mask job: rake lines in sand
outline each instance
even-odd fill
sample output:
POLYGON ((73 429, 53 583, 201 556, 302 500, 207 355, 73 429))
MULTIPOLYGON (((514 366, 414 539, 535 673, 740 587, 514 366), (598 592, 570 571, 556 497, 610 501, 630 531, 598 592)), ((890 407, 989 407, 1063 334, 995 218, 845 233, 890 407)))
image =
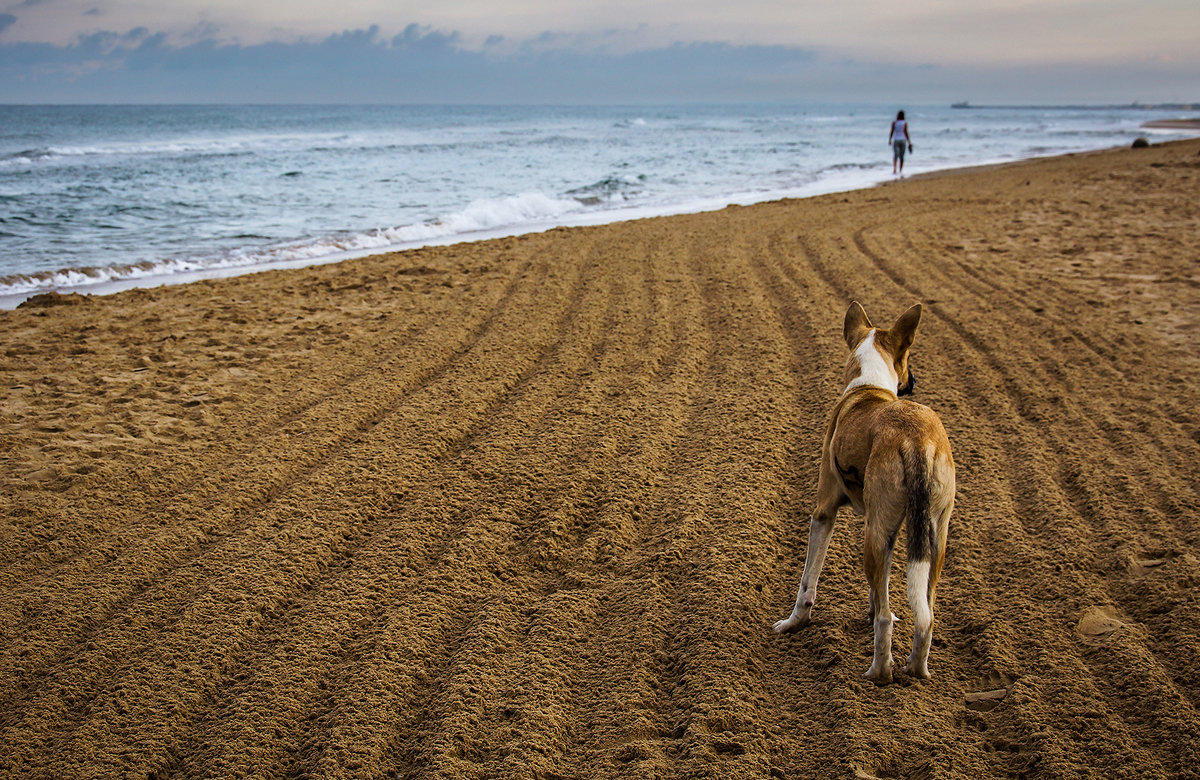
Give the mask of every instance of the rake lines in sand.
MULTIPOLYGON (((256 526, 261 528, 260 534, 265 533, 266 535, 263 540, 264 542, 268 540, 272 534, 278 535, 280 533, 278 530, 278 520, 273 522, 270 518, 263 517, 261 518, 256 518, 256 526)), ((251 544, 253 547, 253 540, 240 540, 236 537, 231 537, 221 546, 227 548, 240 544, 243 548, 247 544, 251 544)), ((209 586, 203 586, 208 588, 210 593, 216 585, 228 585, 228 582, 222 582, 218 580, 214 580, 209 586)), ((439 416, 435 416, 435 419, 441 419, 451 421, 455 420, 455 415, 441 415, 439 416)), ((214 569, 214 574, 209 576, 217 576, 221 573, 215 568, 219 563, 214 563, 209 567, 214 569)), ((171 618, 169 613, 164 617, 167 617, 169 621, 178 622, 178 619, 182 619, 181 617, 171 618)), ((277 511, 286 511, 287 507, 286 506, 276 507, 277 511)), ((449 369, 449 366, 443 371, 439 373, 444 376, 449 369)), ((247 524, 243 524, 244 527, 255 527, 248 525, 249 520, 247 524)), ((236 548, 230 552, 232 553, 236 553, 236 548)), ((435 447, 437 442, 431 442, 435 447)), ((203 587, 199 592, 204 592, 203 587)), ((351 435, 350 439, 356 438, 351 435)), ((434 380, 431 376, 430 381, 434 380)), ((479 343, 477 339, 475 343, 479 343)), ((224 579, 228 579, 227 575, 224 579)), ((428 381, 425 386, 428 386, 428 381)), ((234 588, 235 592, 238 589, 234 588)), ((453 422, 452 422, 452 424, 458 424, 453 422)), ((111 658, 109 662, 111 663, 111 658)))
MULTIPOLYGON (((982 746, 942 743, 937 735, 953 733, 961 716, 961 690, 956 685, 907 685, 876 692, 865 700, 845 695, 846 690, 862 690, 861 672, 868 661, 861 651, 871 643, 860 567, 862 522, 844 512, 827 562, 821 613, 804 631, 782 638, 774 660, 781 668, 773 673, 786 682, 773 690, 782 731, 811 736, 813 748, 788 757, 787 774, 818 774, 837 764, 847 775, 861 770, 906 775, 920 772, 932 751, 944 756, 960 771, 987 771, 982 746), (933 725, 921 739, 895 733, 891 710, 902 701, 915 704, 916 699, 926 711, 942 713, 942 725, 933 725), (873 722, 871 741, 850 740, 833 746, 824 745, 819 735, 839 730, 846 722, 873 722)), ((767 248, 752 255, 781 319, 793 345, 796 374, 820 385, 805 394, 803 434, 810 466, 797 474, 794 523, 783 531, 780 544, 790 549, 777 576, 778 583, 797 581, 804 559, 803 544, 828 409, 838 393, 836 378, 845 355, 839 322, 829 316, 840 312, 845 302, 832 282, 836 278, 843 292, 860 280, 852 274, 834 275, 807 240, 797 240, 782 226, 766 237, 767 248)), ((953 615, 945 625, 939 620, 935 636, 939 680, 967 679, 973 664, 963 648, 945 638, 959 621, 953 615)), ((979 593, 983 583, 968 572, 948 572, 950 589, 979 593)), ((900 548, 895 566, 904 571, 904 550, 900 548)), ((942 606, 953 610, 952 601, 942 598, 942 606)), ((791 598, 776 608, 786 612, 791 598)), ((952 546, 962 548, 961 537, 952 546)))
MULTIPOLYGON (((986 355, 995 374, 1006 374, 1005 387, 1021 415, 1054 442, 1046 461, 1058 466, 1049 468, 1081 518, 1104 517, 1108 530, 1127 544, 1149 522, 1158 526, 1161 537, 1195 539, 1194 525, 1183 520, 1200 508, 1190 485, 1185 485, 1177 476, 1200 455, 1200 450, 1190 445, 1185 452, 1166 451, 1165 444, 1173 439, 1166 430, 1155 436, 1161 416, 1152 412, 1135 414, 1132 418, 1144 421, 1133 427, 1125 422, 1129 415, 1119 399, 1138 380, 1116 371, 1107 361, 1077 363, 1058 337, 1046 333, 1052 326, 1039 317, 1021 317, 1018 309, 1016 320, 1006 320, 1005 333, 1029 347, 1000 357, 998 350, 951 318, 947 321, 960 333, 971 336, 973 348, 986 355)), ((919 260, 911 264, 928 268, 928 273, 942 277, 941 286, 954 282, 943 263, 919 260)), ((886 266, 880 255, 868 249, 864 239, 859 239, 860 248, 877 264, 886 266)), ((975 293, 977 298, 988 301, 988 294, 975 293)), ((923 253, 914 251, 911 258, 921 258, 923 253)), ((946 312, 935 306, 934 310, 944 317, 946 312)), ((1005 316, 1008 310, 991 315, 1005 316)))
MULTIPOLYGON (((1184 474, 1200 456, 1200 448, 1190 439, 1184 449, 1178 449, 1179 397, 1175 392, 1162 393, 1160 387, 1147 388, 1143 382, 1128 382, 1130 372, 1122 363, 1124 356, 1152 350, 1149 346, 1132 344, 1126 336, 1138 337, 1120 322, 1109 322, 1107 317, 1088 318, 1094 334, 1091 338, 1082 334, 1079 319, 1049 321, 1043 307, 1025 304, 1023 295, 997 280, 1015 278, 1013 273, 997 272, 992 279, 951 254, 946 254, 946 245, 927 240, 928 246, 917 247, 911 229, 904 229, 903 240, 911 265, 941 279, 933 285, 952 283, 967 289, 979 301, 1003 301, 1004 315, 1019 322, 1025 338, 1036 340, 1037 348, 1023 351, 1022 360, 1035 359, 1043 373, 1037 378, 1059 385, 1061 392, 1050 395, 1032 414, 1059 418, 1066 405, 1076 425, 1086 425, 1094 436, 1105 438, 1112 452, 1127 451, 1132 440, 1138 443, 1138 457, 1126 460, 1124 473, 1136 474, 1146 490, 1155 482, 1158 494, 1152 498, 1166 516, 1177 516, 1195 511, 1196 485, 1176 479, 1169 484, 1161 483, 1160 473, 1184 474), (1074 405, 1076 395, 1086 399, 1086 407, 1081 410, 1074 405), (1177 497, 1179 487, 1186 487, 1190 495, 1186 500, 1177 497), (951 272, 950 262, 968 279, 951 272), (1080 348, 1091 354, 1079 357, 1080 348), (1095 342, 1107 345, 1103 350, 1095 342)), ((881 253, 868 249, 862 230, 855 238, 860 250, 887 268, 881 253)), ((1078 300, 1074 293, 1058 289, 1057 300, 1078 300)), ((1042 280, 1042 288, 1058 288, 1042 280)))
MULTIPOLYGON (((485 662, 471 657, 475 649, 462 649, 436 703, 414 721, 429 723, 429 715, 448 711, 425 736, 414 736, 397 746, 396 760, 410 771, 457 771, 472 775, 497 771, 510 758, 558 775, 586 766, 588 772, 634 776, 651 766, 673 761, 707 760, 712 749, 736 759, 747 755, 747 748, 721 736, 728 723, 710 723, 691 715, 693 690, 679 684, 689 668, 705 667, 706 661, 683 660, 696 653, 697 639, 715 674, 737 671, 704 634, 706 626, 687 616, 715 596, 712 583, 696 569, 723 567, 739 557, 706 551, 713 534, 721 534, 706 515, 714 477, 708 453, 730 442, 722 403, 728 396, 716 388, 736 372, 707 334, 729 337, 729 324, 722 322, 714 296, 725 294, 715 284, 705 284, 699 297, 709 311, 706 327, 692 338, 707 344, 701 362, 694 346, 681 361, 666 357, 642 389, 626 398, 633 426, 650 442, 603 480, 620 494, 620 503, 596 525, 616 529, 616 545, 593 546, 586 512, 563 550, 599 551, 598 559, 566 569, 563 580, 544 580, 545 595, 533 597, 534 613, 522 611, 528 600, 495 605, 481 617, 480 634, 469 641, 470 648, 497 646, 504 648, 506 674, 501 694, 489 702, 471 688, 472 671, 485 662), (519 628, 497 632, 494 626, 500 615, 513 614, 519 628), (590 746, 560 755, 567 734, 573 744, 590 746), (654 403, 656 396, 673 399, 670 409, 654 403), (588 713, 588 723, 578 724, 572 712, 588 713), (691 639, 675 641, 682 624, 691 639), (683 366, 691 366, 684 374, 662 373, 683 366), (679 388, 664 392, 664 381, 679 388), (574 670, 559 677, 563 665, 574 670), (655 433, 664 424, 669 434, 655 433)), ((681 323, 698 317, 682 313, 681 323)))
MULTIPOLYGON (((378 723, 391 707, 375 708, 376 700, 362 693, 377 684, 375 695, 415 697, 443 645, 453 646, 473 608, 468 594, 480 589, 479 579, 498 578, 520 537, 519 527, 544 510, 528 469, 516 464, 504 469, 493 460, 499 456, 487 443, 493 438, 537 443, 548 435, 547 404, 570 405, 574 397, 571 387, 581 368, 604 348, 595 339, 612 319, 612 296, 596 294, 591 280, 576 283, 558 323, 542 330, 561 336, 544 348, 505 392, 493 400, 438 455, 432 466, 444 475, 425 490, 410 492, 400 514, 407 516, 450 513, 450 526, 414 554, 411 541, 391 537, 396 526, 382 528, 355 556, 352 570, 342 578, 350 594, 339 593, 339 582, 321 589, 314 606, 296 610, 295 620, 278 627, 281 644, 261 647, 265 663, 252 656, 244 660, 245 675, 231 669, 229 676, 244 682, 210 707, 196 744, 203 749, 207 730, 222 728, 237 712, 240 740, 248 745, 304 716, 328 730, 321 739, 307 734, 306 766, 321 763, 313 757, 335 741, 339 767, 361 764, 370 744, 392 733, 385 727, 361 734, 361 723, 378 723), (323 694, 310 687, 286 709, 273 704, 273 692, 279 683, 273 667, 294 665, 300 643, 299 657, 313 659, 306 667, 323 669, 323 694), (346 721, 329 716, 342 694, 351 696, 348 706, 369 709, 346 721), (399 619, 405 628, 392 643, 376 641, 391 621, 399 619), (377 667, 396 663, 416 664, 408 673, 379 676, 377 667), (369 608, 353 595, 365 587, 374 587, 369 608), (331 732, 349 728, 356 738, 341 744, 331 732), (462 598, 467 601, 451 610, 442 602, 462 598), (604 315, 584 314, 590 312, 607 300, 604 315), (360 627, 347 633, 338 628, 348 624, 360 627), (371 572, 363 582, 353 572, 371 572)), ((551 448, 545 456, 560 465, 586 462, 589 444, 579 441, 551 448)), ((201 750, 194 759, 200 767, 211 760, 237 761, 201 750)), ((277 761, 284 761, 287 753, 258 745, 277 761)))
MULTIPOLYGON (((383 561, 377 558, 375 562, 381 565, 382 565, 383 561)), ((567 454, 569 455, 570 450, 564 450, 569 453, 567 454)), ((356 566, 358 566, 358 562, 356 562, 356 566)), ((486 566, 484 566, 484 570, 486 570, 486 566)), ((370 620, 368 620, 368 623, 370 623, 370 620)), ((482 563, 487 563, 485 562, 479 562, 482 563)), ((553 332, 553 329, 550 331, 553 332)))
MULTIPOLYGON (((577 404, 603 403, 582 437, 570 430, 579 423, 543 414, 531 438, 545 445, 545 457, 570 464, 565 474, 542 463, 536 466, 548 480, 513 521, 513 527, 480 561, 498 580, 497 589, 482 599, 467 588, 451 600, 431 630, 406 618, 406 612, 388 613, 364 643, 369 656, 378 657, 382 648, 412 644, 414 635, 433 657, 387 658, 378 665, 364 662, 344 668, 338 676, 349 684, 367 679, 375 695, 355 695, 352 685, 335 698, 321 718, 332 731, 309 764, 322 773, 335 771, 349 755, 355 764, 375 765, 382 754, 384 766, 402 766, 405 772, 454 767, 461 771, 515 761, 544 766, 557 763, 572 697, 571 679, 560 677, 563 657, 574 653, 568 640, 588 636, 595 594, 587 585, 608 545, 594 546, 596 528, 617 544, 626 520, 606 521, 610 499, 604 496, 646 469, 650 451, 616 459, 642 432, 612 412, 643 408, 662 381, 665 362, 647 354, 627 380, 624 395, 612 395, 610 375, 629 363, 624 349, 593 348, 586 353, 595 361, 581 384, 577 373, 573 391, 577 404), (405 691, 389 690, 387 680, 416 680, 405 691), (372 734, 355 733, 362 721, 381 724, 372 734), (571 444, 561 450, 552 445, 562 435, 571 444)), ((637 329, 637 319, 613 323, 624 345, 637 329)), ((463 457, 481 458, 498 443, 483 441, 463 457)), ((513 468, 530 469, 529 452, 513 451, 513 468)), ((663 328, 652 351, 660 355, 668 346, 663 328)))
MULTIPOLYGON (((261 425, 243 437, 236 426, 231 437, 239 442, 231 448, 227 441, 210 449, 215 455, 188 466, 184 482, 155 500, 145 500, 132 488, 121 515, 130 519, 118 533, 88 518, 112 512, 111 498, 84 500, 71 509, 69 526, 92 530, 92 537, 80 534, 73 545, 59 545, 55 561, 33 560, 5 572, 11 595, 3 606, 15 635, 38 618, 37 596, 14 586, 22 580, 34 586, 46 580, 55 581, 55 592, 48 595, 61 607, 61 591, 87 587, 88 579, 99 580, 111 598, 112 589, 103 577, 113 570, 135 573, 143 591, 156 574, 137 570, 134 561, 154 563, 178 550, 181 558, 172 562, 176 566, 236 530, 293 485, 310 477, 322 464, 366 433, 395 407, 439 378, 478 342, 508 306, 517 287, 515 279, 485 315, 466 330, 458 344, 442 353, 433 348, 426 365, 408 366, 406 362, 389 356, 362 371, 338 390, 325 390, 317 398, 261 425), (389 373, 408 367, 411 376, 398 382, 389 378, 389 373), (312 413, 298 436, 288 427, 304 419, 305 413, 312 413)), ((93 591, 82 597, 94 610, 98 599, 93 591)), ((416 355, 425 351, 406 339, 416 355)))
MULTIPOLYGON (((1014 377, 997 387, 993 382, 1005 376, 1006 367, 983 343, 934 305, 929 310, 951 329, 926 328, 925 348, 918 356, 918 373, 935 375, 939 381, 935 383, 951 408, 975 407, 991 424, 981 429, 968 417, 958 424, 952 419, 948 422, 963 471, 961 500, 958 507, 955 537, 963 540, 953 546, 948 560, 947 587, 941 598, 950 621, 967 608, 967 603, 957 603, 955 580, 979 580, 969 558, 956 565, 955 549, 962 552, 992 550, 991 555, 1022 562, 1027 567, 1038 559, 1037 552, 1045 547, 1038 537, 1047 531, 1061 537, 1064 528, 1040 523, 1036 532, 1027 525, 1048 513, 1075 515, 1060 494, 1020 493, 1029 486, 1028 474, 1018 473, 1011 452, 1037 438, 1034 426, 1019 414, 1013 414, 1016 400, 1003 391, 1017 386, 1014 377), (1004 450, 998 450, 987 435, 988 428, 1003 433, 1004 450), (988 477, 999 469, 1006 475, 1007 488, 988 477), (979 538, 984 528, 994 528, 990 542, 979 538), (977 516, 986 505, 987 524, 980 526, 977 516), (952 354, 958 362, 952 368, 944 362, 952 354), (1007 531, 995 528, 997 523, 1007 526, 1007 531), (978 360, 979 369, 970 368, 978 360)), ((964 643, 953 631, 948 638, 965 670, 975 665, 968 654, 981 649, 999 665, 1000 679, 1011 678, 1032 667, 1024 657, 1030 650, 1012 636, 989 628, 985 645, 972 640, 964 643)), ((880 257, 855 244, 859 256, 868 261, 861 271, 854 271, 846 256, 839 265, 840 279, 824 272, 838 287, 848 290, 853 283, 865 283, 869 275, 879 273, 885 286, 905 277, 896 271, 883 276, 880 257)), ((1022 606, 1014 602, 1012 588, 1006 587, 1001 611, 999 591, 991 587, 972 590, 973 594, 992 592, 994 609, 1030 625, 1040 626, 1046 618, 1040 605, 1030 602, 1022 606)), ((1035 742, 1010 729, 1011 738, 1002 738, 1003 730, 991 732, 989 739, 1007 739, 1008 744, 1026 745, 1016 756, 1006 750, 985 752, 977 750, 973 760, 987 763, 999 757, 1003 763, 1030 761, 1035 742)), ((1044 646, 1071 655, 1077 650, 1065 641, 1060 632, 1047 628, 1044 646)), ((1072 590, 1062 580, 1084 583, 1077 571, 1079 565, 1067 566, 1065 576, 1051 580, 1058 589, 1072 590)), ((1044 462, 1047 453, 1036 448, 1025 461, 1028 465, 1044 462)), ((1056 558, 1046 553, 1041 567, 1035 566, 1028 573, 1038 583, 1037 571, 1056 558)), ((1132 734, 1107 736, 1127 746, 1134 744, 1132 734)), ((1077 516, 1072 521, 1086 537, 1090 531, 1077 516)), ((810 259, 820 268, 823 262, 809 246, 810 259)), ((1078 550, 1085 546, 1076 542, 1067 549, 1078 550)), ((1058 603, 1055 596, 1047 596, 1050 604, 1058 603)), ((916 263, 927 264, 926 257, 916 263)), ((880 289, 878 281, 872 289, 880 289)))
MULTIPOLYGON (((135 613, 134 625, 151 633, 177 616, 173 603, 161 601, 162 581, 184 574, 196 580, 168 589, 185 594, 203 591, 203 572, 190 565, 210 552, 235 544, 241 531, 263 524, 264 515, 286 487, 307 483, 319 470, 346 451, 388 415, 449 371, 454 362, 479 342, 504 307, 498 307, 450 357, 406 383, 382 392, 363 393, 366 408, 358 415, 337 416, 342 426, 310 461, 297 456, 299 470, 291 473, 283 484, 272 485, 265 491, 248 490, 250 501, 242 505, 230 494, 212 510, 227 513, 227 523, 217 532, 200 532, 186 527, 162 526, 147 517, 146 526, 159 527, 158 537, 143 541, 135 547, 113 554, 96 554, 104 565, 96 572, 85 566, 72 577, 55 579, 54 592, 49 595, 57 618, 34 634, 38 644, 25 648, 23 637, 30 635, 28 628, 43 621, 40 612, 24 607, 23 620, 14 626, 14 641, 6 645, 6 658, 11 664, 19 657, 19 673, 5 676, 10 696, 18 685, 33 688, 33 680, 45 682, 43 669, 55 668, 66 659, 83 654, 111 617, 141 601, 145 602, 135 613)), ((11 721, 16 711, 8 707, 5 720, 11 721)), ((285 449, 278 457, 296 456, 285 449)), ((14 608, 22 605, 14 599, 14 608)))
MULTIPOLYGON (((114 470, 99 470, 82 483, 70 486, 55 508, 34 509, 28 516, 38 519, 37 533, 28 532, 25 544, 9 540, 0 585, 10 590, 29 580, 33 571, 46 574, 53 565, 61 568, 55 575, 81 576, 103 553, 111 557, 114 550, 157 532, 164 515, 186 518, 189 513, 179 508, 186 497, 202 497, 207 503, 231 500, 229 485, 238 480, 244 481, 247 467, 263 473, 264 489, 272 489, 277 479, 286 479, 287 469, 266 470, 273 464, 302 464, 310 454, 298 445, 314 443, 323 428, 312 424, 313 412, 348 398, 347 390, 358 390, 368 398, 377 394, 361 392, 361 379, 388 367, 398 371, 408 367, 408 355, 419 350, 430 330, 450 317, 428 317, 423 328, 399 327, 371 333, 370 349, 353 350, 342 346, 337 364, 322 367, 331 374, 327 381, 303 382, 293 391, 289 382, 280 391, 261 394, 236 412, 212 423, 212 428, 225 433, 198 453, 161 448, 151 457, 119 461, 114 470), (121 484, 125 489, 123 518, 133 518, 117 528, 100 517, 111 510, 107 497, 94 497, 90 484, 121 484), (43 536, 53 528, 54 545, 46 545, 43 536), (309 436, 304 440, 291 440, 294 435, 309 436)), ((507 283, 490 310, 479 314, 486 320, 493 318, 506 306, 524 269, 520 269, 507 283)), ((477 318, 460 311, 467 323, 477 318)), ((237 500, 253 498, 235 493, 237 500)))
MULTIPOLYGON (((1095 573, 1098 563, 1080 555, 1092 549, 1103 549, 1093 526, 1098 508, 1113 503, 1096 492, 1096 485, 1112 485, 1112 481, 1096 473, 1096 483, 1065 479, 1057 464, 1078 446, 1074 430, 1091 427, 1086 415, 1070 414, 1070 427, 1052 424, 1032 410, 1047 393, 1043 386, 1063 381, 1048 372, 1020 371, 1022 361, 1002 360, 990 344, 947 313, 942 305, 929 308, 965 346, 982 360, 988 371, 962 373, 966 386, 976 385, 972 404, 986 412, 1005 444, 1005 454, 997 453, 992 462, 1002 468, 1015 503, 1012 512, 1027 532, 1027 543, 1046 551, 1046 562, 1061 560, 1065 564, 1053 582, 1056 593, 1046 593, 1047 604, 1074 603, 1084 593, 1092 599, 1109 600, 1110 588, 1105 578, 1095 573), (1050 477, 1051 485, 1030 479, 1029 467, 1050 477), (989 387, 988 375, 1000 382, 1001 395, 995 395, 996 384, 989 387)), ((1118 691, 1101 683, 1117 668, 1106 664, 1089 675, 1097 692, 1118 710, 1132 715, 1140 706, 1135 687, 1118 691)), ((1041 336, 1036 330, 1021 330, 1014 321, 1005 322, 1004 332, 1022 346, 1020 354, 1037 350, 1041 336)), ((1047 629, 1044 646, 1092 663, 1091 655, 1081 656, 1059 631, 1047 629)), ((1119 764, 1119 753, 1139 741, 1131 717, 1124 737, 1119 729, 1109 736, 1126 745, 1112 754, 1112 762, 1119 764)), ((1144 657, 1137 666, 1151 669, 1141 681, 1152 689, 1163 677, 1160 661, 1144 657)), ((1182 740, 1194 739, 1199 723, 1155 724, 1178 732, 1182 740)), ((1128 521, 1109 512, 1100 513, 1108 518, 1106 533, 1122 537, 1128 521)), ((1119 473, 1130 466, 1110 448, 1100 464, 1119 473)), ((883 271, 889 265, 860 238, 856 243, 864 256, 883 271)), ((1146 512, 1148 502, 1137 491, 1129 490, 1124 501, 1146 512)), ((1030 618, 1039 622, 1049 617, 1036 608, 1030 618)), ((893 280, 905 278, 894 271, 887 276, 893 280)), ((1180 695, 1173 684, 1168 699, 1180 695)), ((1162 758, 1173 764, 1174 757, 1163 754, 1162 758)), ((924 260, 921 267, 937 267, 924 260)))
MULTIPOLYGON (((505 558, 516 566, 506 577, 504 602, 490 604, 478 617, 486 627, 497 610, 510 612, 514 618, 493 639, 506 653, 494 663, 475 654, 475 645, 460 648, 448 672, 429 685, 435 693, 426 707, 410 715, 409 726, 398 726, 385 763, 414 771, 504 772, 526 766, 548 772, 561 772, 572 758, 563 756, 568 733, 580 740, 573 721, 581 695, 578 677, 589 639, 602 629, 593 623, 603 619, 608 574, 625 549, 637 546, 639 494, 660 474, 658 426, 670 427, 690 382, 695 356, 679 356, 680 349, 694 353, 697 347, 677 338, 677 326, 659 322, 650 343, 643 332, 638 343, 653 344, 650 353, 633 365, 619 350, 588 372, 583 396, 604 404, 585 426, 595 428, 597 461, 582 473, 588 476, 581 485, 574 476, 535 522, 547 526, 541 537, 528 540, 517 554, 505 558), (488 699, 481 699, 475 681, 490 669, 499 686, 488 699), (613 395, 613 384, 621 385, 621 393, 613 395)), ((679 309, 650 300, 650 316, 667 315, 671 322, 685 324, 686 300, 679 309)), ((621 330, 636 330, 636 321, 623 324, 621 330)), ((648 286, 661 296, 650 272, 648 286)))
MULTIPOLYGON (((1048 325, 1039 318, 1011 319, 1005 311, 992 311, 991 319, 1002 318, 1006 339, 1024 346, 1017 351, 993 345, 974 328, 966 326, 939 304, 933 304, 930 311, 953 329, 977 353, 983 356, 1022 419, 1057 441, 1047 457, 1074 452, 1090 438, 1106 441, 1106 447, 1089 447, 1088 460, 1098 455, 1103 459, 1102 468, 1112 474, 1133 474, 1137 478, 1121 480, 1127 506, 1136 506, 1140 512, 1154 506, 1158 521, 1197 509, 1190 496, 1178 496, 1178 482, 1163 483, 1161 474, 1177 471, 1162 460, 1161 447, 1150 445, 1121 423, 1123 413, 1112 406, 1109 400, 1126 378, 1105 362, 1080 366, 1070 362, 1057 338, 1046 334, 1048 325), (1130 447, 1136 441, 1143 446, 1130 447)), ((929 283, 944 286, 948 284, 964 285, 961 277, 946 274, 944 263, 900 257, 929 275, 941 276, 941 281, 929 283)), ((866 245, 865 228, 854 235, 857 248, 894 281, 903 278, 889 270, 893 264, 866 245)), ((1073 499, 1080 498, 1080 487, 1105 484, 1111 476, 1087 485, 1079 481, 1062 487, 1064 494, 1073 499)), ((1098 496, 1079 508, 1081 516, 1093 515, 1099 506, 1113 503, 1098 496)), ((975 300, 988 300, 988 295, 970 291, 969 282, 965 286, 975 300)), ((905 288, 914 295, 921 295, 921 289, 905 288)))

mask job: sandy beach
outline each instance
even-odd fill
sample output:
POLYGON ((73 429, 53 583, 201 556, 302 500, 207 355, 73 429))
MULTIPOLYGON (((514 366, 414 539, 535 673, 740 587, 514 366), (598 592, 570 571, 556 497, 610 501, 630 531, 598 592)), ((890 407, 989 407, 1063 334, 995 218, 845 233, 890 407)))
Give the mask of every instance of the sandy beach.
MULTIPOLYGON (((1200 230, 1200 140, 916 177, 850 193, 390 254, 331 265, 88 298, 51 296, 0 314, 0 776, 16 778, 168 777, 355 778, 1175 778, 1200 776, 1200 230), (939 412, 954 448, 960 486, 936 613, 929 682, 904 677, 881 689, 863 679, 871 654, 859 519, 842 510, 810 627, 777 637, 769 626, 788 614, 800 578, 825 418, 842 388, 842 314, 854 298, 882 325, 919 300, 926 306, 913 354, 917 400, 939 412)), ((901 552, 892 579, 900 660, 911 643, 901 552)))

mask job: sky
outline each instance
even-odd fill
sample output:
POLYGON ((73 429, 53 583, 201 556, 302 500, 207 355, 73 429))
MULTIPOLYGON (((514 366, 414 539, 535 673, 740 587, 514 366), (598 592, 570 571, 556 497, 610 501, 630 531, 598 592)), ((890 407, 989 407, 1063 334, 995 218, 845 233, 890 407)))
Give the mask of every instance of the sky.
POLYGON ((340 0, 0 0, 0 103, 122 102, 433 103, 601 103, 821 101, 1012 104, 1200 102, 1200 0, 738 0, 340 0))

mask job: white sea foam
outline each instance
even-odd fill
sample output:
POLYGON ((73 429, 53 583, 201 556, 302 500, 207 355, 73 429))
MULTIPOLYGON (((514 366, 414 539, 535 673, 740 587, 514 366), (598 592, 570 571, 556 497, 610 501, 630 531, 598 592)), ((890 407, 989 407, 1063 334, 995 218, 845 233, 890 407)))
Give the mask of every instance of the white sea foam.
POLYGON ((554 198, 537 192, 531 192, 515 196, 489 200, 477 200, 468 205, 464 210, 430 222, 402 227, 385 232, 386 238, 393 244, 423 241, 457 235, 464 235, 506 227, 537 223, 558 218, 581 209, 577 201, 554 198))
POLYGON ((427 244, 449 238, 466 239, 498 232, 523 232, 541 225, 550 226, 565 216, 583 209, 578 201, 552 198, 541 193, 532 192, 510 197, 474 201, 461 211, 423 223, 376 229, 359 233, 330 236, 253 248, 240 248, 217 256, 188 258, 170 258, 157 262, 143 262, 126 266, 71 268, 54 271, 11 275, 0 279, 0 299, 8 299, 53 290, 99 288, 111 283, 153 279, 167 282, 172 275, 223 275, 231 269, 261 268, 361 255, 393 248, 405 248, 427 244))
POLYGON ((117 142, 89 145, 36 147, 0 154, 0 166, 29 166, 81 159, 104 160, 115 158, 129 158, 184 155, 228 155, 251 154, 268 150, 297 149, 352 147, 364 143, 364 139, 357 139, 345 134, 311 134, 307 135, 262 135, 182 139, 165 141, 117 142))

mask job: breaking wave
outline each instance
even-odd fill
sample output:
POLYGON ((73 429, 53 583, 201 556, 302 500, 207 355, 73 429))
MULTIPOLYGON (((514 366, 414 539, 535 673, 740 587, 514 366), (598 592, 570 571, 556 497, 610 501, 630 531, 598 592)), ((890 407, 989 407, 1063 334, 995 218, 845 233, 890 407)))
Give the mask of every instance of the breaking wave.
MULTIPOLYGON (((582 209, 580 201, 554 198, 534 192, 505 198, 477 200, 456 213, 420 223, 310 239, 240 248, 215 256, 168 259, 105 267, 83 267, 0 276, 0 297, 26 295, 55 289, 87 287, 107 283, 200 272, 274 265, 297 262, 315 262, 324 259, 408 247, 445 239, 482 237, 491 232, 515 229, 535 229, 582 209)), ((243 233, 239 238, 250 239, 261 237, 243 233)))
POLYGON ((565 193, 571 196, 582 205, 589 206, 606 205, 628 201, 637 195, 645 191, 647 176, 643 174, 635 176, 608 176, 593 183, 585 186, 569 190, 565 193))

